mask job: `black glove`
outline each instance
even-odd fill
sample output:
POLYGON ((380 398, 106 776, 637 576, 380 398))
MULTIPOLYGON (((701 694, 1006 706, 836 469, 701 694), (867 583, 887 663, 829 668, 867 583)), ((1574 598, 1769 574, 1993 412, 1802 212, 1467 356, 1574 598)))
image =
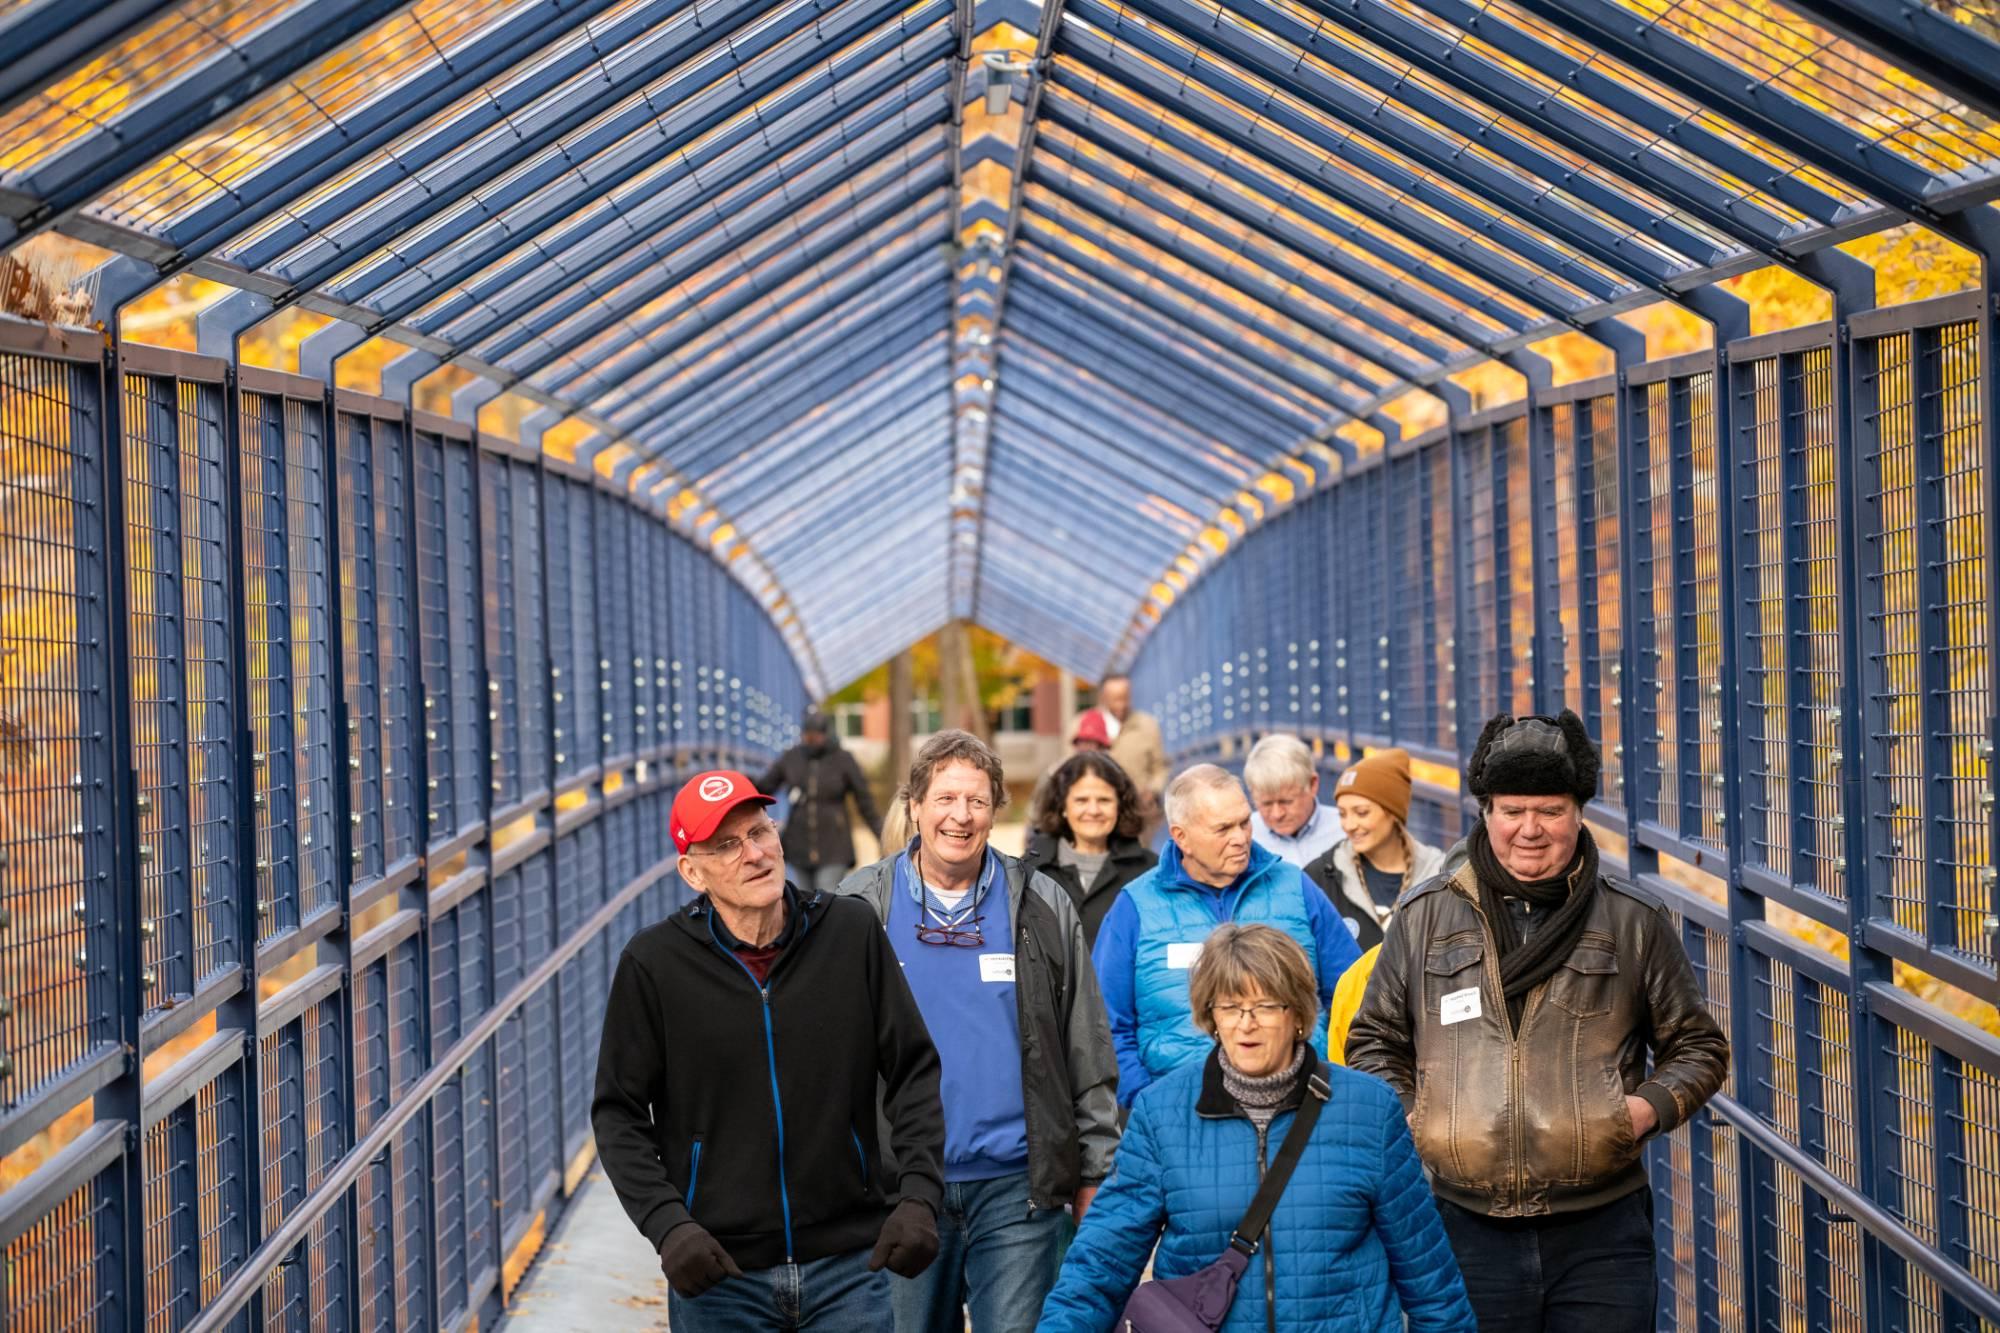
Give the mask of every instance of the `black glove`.
POLYGON ((869 1261, 869 1271, 879 1271, 885 1267, 897 1275, 906 1278, 916 1278, 936 1259, 939 1249, 939 1239, 934 1215, 928 1204, 907 1198, 896 1206, 885 1221, 869 1261))
MULTIPOLYGON (((739 1267, 713 1236, 697 1223, 688 1222, 674 1226, 660 1246, 661 1268, 673 1291, 684 1298, 698 1297, 718 1284, 727 1276, 743 1276, 739 1267)), ((934 1233, 931 1253, 935 1254, 936 1245, 934 1233)))

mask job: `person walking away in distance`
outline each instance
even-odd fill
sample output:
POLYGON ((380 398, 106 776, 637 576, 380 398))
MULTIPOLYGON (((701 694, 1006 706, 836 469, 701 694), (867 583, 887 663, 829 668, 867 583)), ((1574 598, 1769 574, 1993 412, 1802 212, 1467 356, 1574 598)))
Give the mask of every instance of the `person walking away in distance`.
POLYGON ((870 786, 852 754, 838 744, 830 719, 823 712, 811 711, 804 718, 800 743, 785 751, 757 781, 757 789, 768 795, 784 790, 790 793, 790 810, 783 832, 783 851, 792 881, 803 889, 830 892, 857 863, 847 802, 850 795, 864 823, 879 840, 882 827, 870 786))

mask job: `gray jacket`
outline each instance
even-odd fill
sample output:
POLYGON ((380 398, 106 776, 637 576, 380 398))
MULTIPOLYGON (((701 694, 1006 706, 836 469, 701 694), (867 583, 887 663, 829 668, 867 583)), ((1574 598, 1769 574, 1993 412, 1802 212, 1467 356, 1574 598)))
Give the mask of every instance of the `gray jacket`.
MULTIPOLYGON (((1010 918, 1015 928, 1016 989, 1029 1160, 1029 1194, 1035 1207, 1061 1207, 1083 1186, 1097 1186, 1109 1175, 1118 1138, 1116 1096, 1117 1067, 1101 993, 1076 910, 1063 888, 1019 859, 996 852, 1006 875, 1010 918)), ((886 926, 894 890, 894 856, 854 871, 836 891, 868 900, 886 926)), ((885 1125, 881 1139, 886 1154, 894 1149, 885 1125)), ((885 1166, 884 1177, 894 1179, 894 1171, 885 1166)))

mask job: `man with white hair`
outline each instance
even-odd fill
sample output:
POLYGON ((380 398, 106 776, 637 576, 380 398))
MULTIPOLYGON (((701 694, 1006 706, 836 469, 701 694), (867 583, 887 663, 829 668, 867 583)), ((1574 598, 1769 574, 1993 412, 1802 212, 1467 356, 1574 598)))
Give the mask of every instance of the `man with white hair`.
POLYGON ((1185 1063, 1206 1057, 1214 1043, 1193 1021, 1187 977, 1209 933, 1226 923, 1272 925, 1295 938, 1313 961, 1319 1005, 1324 1012, 1339 976, 1360 956, 1354 938, 1324 892, 1307 883, 1300 869, 1252 842, 1250 804, 1238 780, 1221 767, 1201 763, 1182 772, 1166 788, 1164 804, 1170 839, 1157 865, 1125 888, 1102 923, 1093 951, 1119 1068, 1118 1101, 1126 1107, 1148 1083, 1185 1063))
POLYGON ((1296 736, 1274 733, 1261 739, 1248 753, 1242 775, 1254 807, 1250 829, 1254 842, 1301 869, 1332 848, 1342 837, 1336 810, 1318 802, 1319 774, 1310 748, 1296 736))

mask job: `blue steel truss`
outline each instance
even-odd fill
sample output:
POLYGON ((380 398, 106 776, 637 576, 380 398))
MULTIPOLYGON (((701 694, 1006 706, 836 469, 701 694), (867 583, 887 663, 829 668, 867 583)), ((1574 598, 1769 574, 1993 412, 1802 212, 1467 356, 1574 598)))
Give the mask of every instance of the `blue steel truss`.
POLYGON ((1231 756, 1262 730, 1297 729, 1339 762, 1400 743, 1424 762, 1423 831, 1445 837, 1467 817, 1450 776, 1483 712, 1577 706, 1613 755, 1596 822, 1626 867, 1670 902, 1740 1055, 1727 1100, 1656 1152, 1665 1306, 1676 1326, 1951 1328, 2000 1319, 2000 1066, 1992 1039, 1896 983, 1901 966, 1990 1005, 1994 964, 1995 280, 2000 182, 2000 30, 1982 9, 1890 0, 983 0, 397 0, 25 0, 0 14, 0 229, 11 301, 53 232, 114 255, 83 287, 112 336, 0 321, 0 1154, 55 1132, 63 1149, 0 1201, 9 1327, 461 1327, 502 1305, 511 1260, 572 1185, 588 1127, 578 1095, 616 941, 673 900, 661 808, 675 774, 781 749, 801 705, 953 618, 970 616, 1079 673, 1131 662, 1181 757, 1231 756), (1871 276, 1834 247, 1916 221, 1986 260, 1977 292, 1876 312, 1871 276), (237 289, 200 315, 200 356, 117 338, 120 311, 162 281, 192 275, 237 289), (1831 324, 1759 338, 1718 283, 1772 264, 1834 292, 1831 324), (1651 363, 1616 316, 1666 299, 1710 322, 1717 350, 1651 363), (288 308, 329 318, 289 375, 241 363, 239 335, 288 308), (1612 379, 1555 387, 1533 345, 1578 330, 1614 351, 1612 379), (993 33, 1034 37, 998 130, 974 132, 993 33), (1476 414, 1450 377, 1495 358, 1524 373, 1525 402, 1476 414), (1415 389, 1444 401, 1448 426, 1407 440, 1384 410, 1415 389), (408 348, 364 394, 342 361, 378 336, 408 348), (445 416, 417 410, 421 380, 448 365, 471 375, 445 416), (532 406, 515 437, 476 424, 503 391, 532 406))

